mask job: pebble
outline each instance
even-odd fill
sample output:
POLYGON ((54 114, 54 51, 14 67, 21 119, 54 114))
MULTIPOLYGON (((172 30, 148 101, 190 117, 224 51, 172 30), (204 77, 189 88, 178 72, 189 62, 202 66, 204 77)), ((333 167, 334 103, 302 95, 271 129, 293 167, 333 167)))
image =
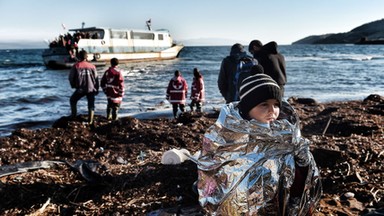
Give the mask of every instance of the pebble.
POLYGON ((343 195, 348 199, 354 198, 355 194, 351 192, 347 192, 343 195))

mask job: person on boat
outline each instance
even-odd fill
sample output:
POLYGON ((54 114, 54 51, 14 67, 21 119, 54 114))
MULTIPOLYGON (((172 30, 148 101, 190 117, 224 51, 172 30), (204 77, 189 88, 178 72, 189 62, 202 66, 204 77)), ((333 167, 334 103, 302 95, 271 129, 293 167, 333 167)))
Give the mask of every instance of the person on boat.
POLYGON ((107 119, 110 120, 117 120, 118 118, 118 111, 122 102, 122 100, 124 93, 124 78, 121 72, 118 67, 119 61, 117 58, 112 58, 110 61, 111 65, 105 72, 101 80, 101 87, 104 93, 106 94, 107 98, 107 119))
POLYGON ((194 68, 193 73, 194 76, 191 88, 191 94, 190 98, 191 100, 190 107, 191 111, 194 111, 195 106, 198 113, 202 111, 202 106, 204 102, 205 98, 205 90, 203 77, 198 68, 194 68))
POLYGON ((88 104, 88 123, 93 126, 94 120, 95 97, 98 93, 99 83, 96 67, 92 64, 87 61, 88 53, 84 50, 80 50, 78 57, 79 61, 73 65, 70 71, 69 76, 69 80, 71 87, 75 89, 75 90, 70 99, 71 113, 71 117, 74 118, 77 116, 77 103, 82 97, 86 96, 88 104))
POLYGON ((211 215, 297 215, 302 216, 311 215, 315 211, 322 194, 322 188, 318 168, 313 156, 309 150, 310 141, 301 136, 298 114, 294 110, 286 101, 282 101, 282 96, 278 84, 269 76, 265 74, 257 74, 244 79, 240 88, 240 101, 230 103, 223 106, 216 122, 210 127, 204 135, 202 146, 199 156, 194 160, 198 167, 198 179, 197 183, 200 205, 211 215))
POLYGON ((166 98, 172 105, 174 118, 178 117, 176 116, 179 108, 181 112, 185 112, 185 106, 187 95, 188 90, 188 86, 186 81, 182 76, 180 71, 177 69, 174 73, 174 77, 170 80, 166 91, 166 98))
POLYGON ((254 40, 250 42, 248 48, 250 53, 254 55, 252 56, 257 59, 259 63, 263 66, 264 72, 273 78, 278 84, 280 88, 283 96, 284 94, 284 88, 287 81, 286 70, 286 65, 284 56, 278 52, 278 46, 276 42, 272 41, 264 45, 258 40, 254 40))

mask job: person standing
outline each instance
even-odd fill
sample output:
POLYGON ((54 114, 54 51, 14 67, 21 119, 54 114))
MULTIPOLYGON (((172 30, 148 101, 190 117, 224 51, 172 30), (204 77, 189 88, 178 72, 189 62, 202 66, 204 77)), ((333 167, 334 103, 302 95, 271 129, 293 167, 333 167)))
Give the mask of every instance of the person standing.
POLYGON ((287 81, 286 72, 286 65, 284 56, 278 52, 278 46, 276 42, 272 41, 264 45, 258 40, 254 40, 250 42, 248 49, 250 53, 252 53, 254 58, 256 58, 259 64, 263 65, 264 73, 272 77, 278 84, 280 88, 282 95, 284 95, 284 88, 287 81))
POLYGON ((77 103, 82 97, 86 96, 88 104, 88 123, 93 126, 94 120, 95 97, 98 93, 99 83, 96 67, 92 64, 86 61, 88 56, 86 50, 81 50, 78 57, 79 61, 73 65, 70 71, 69 76, 69 80, 71 87, 76 89, 70 98, 71 113, 71 117, 74 118, 77 116, 77 103))
POLYGON ((194 76, 191 88, 191 97, 190 95, 191 102, 190 107, 191 111, 194 111, 194 107, 196 106, 196 110, 197 112, 201 112, 202 110, 202 105, 205 99, 205 90, 203 77, 200 72, 197 68, 194 68, 193 73, 194 76))
POLYGON ((124 93, 124 79, 122 74, 118 67, 119 62, 117 58, 113 58, 110 60, 111 66, 105 72, 101 80, 101 87, 106 95, 107 97, 107 119, 110 120, 117 120, 118 118, 118 111, 122 102, 122 100, 124 93))
POLYGON ((244 52, 244 48, 241 44, 237 43, 231 47, 230 55, 226 57, 222 60, 221 66, 218 78, 218 87, 221 94, 225 99, 227 104, 228 103, 239 100, 238 87, 241 82, 240 80, 249 75, 251 67, 257 64, 257 60, 250 56, 249 57, 245 51, 244 52))
POLYGON ((180 71, 176 70, 174 73, 174 76, 169 82, 166 93, 166 98, 172 105, 174 118, 176 118, 178 109, 180 109, 181 113, 185 111, 185 106, 187 95, 188 90, 188 86, 186 81, 182 76, 180 71))

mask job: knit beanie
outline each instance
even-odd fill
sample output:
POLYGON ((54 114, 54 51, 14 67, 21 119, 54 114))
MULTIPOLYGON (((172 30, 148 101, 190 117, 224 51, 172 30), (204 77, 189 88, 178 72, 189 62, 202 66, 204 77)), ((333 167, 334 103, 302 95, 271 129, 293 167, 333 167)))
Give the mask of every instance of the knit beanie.
POLYGON ((250 76, 244 79, 241 84, 239 92, 240 96, 239 108, 240 114, 244 119, 250 119, 248 114, 250 110, 259 104, 269 99, 275 99, 279 102, 279 107, 281 107, 282 99, 280 89, 277 83, 269 76, 265 74, 255 74, 257 75, 250 76))

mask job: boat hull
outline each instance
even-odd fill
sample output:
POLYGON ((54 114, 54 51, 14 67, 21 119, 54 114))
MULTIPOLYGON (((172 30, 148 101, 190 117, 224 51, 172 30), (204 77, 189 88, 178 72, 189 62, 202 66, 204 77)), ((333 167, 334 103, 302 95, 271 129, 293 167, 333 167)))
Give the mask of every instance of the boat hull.
MULTIPOLYGON (((110 63, 110 59, 115 58, 119 59, 119 63, 130 62, 152 61, 163 60, 168 60, 173 59, 178 57, 180 53, 184 46, 182 45, 175 45, 165 50, 154 52, 142 52, 120 53, 88 53, 88 61, 93 62, 91 63, 98 67, 101 66, 105 66, 110 63)), ((50 49, 45 50, 42 56, 45 64, 47 68, 54 69, 66 69, 72 67, 75 62, 69 60, 70 58, 69 54, 65 50, 54 49, 50 48, 50 49)))

